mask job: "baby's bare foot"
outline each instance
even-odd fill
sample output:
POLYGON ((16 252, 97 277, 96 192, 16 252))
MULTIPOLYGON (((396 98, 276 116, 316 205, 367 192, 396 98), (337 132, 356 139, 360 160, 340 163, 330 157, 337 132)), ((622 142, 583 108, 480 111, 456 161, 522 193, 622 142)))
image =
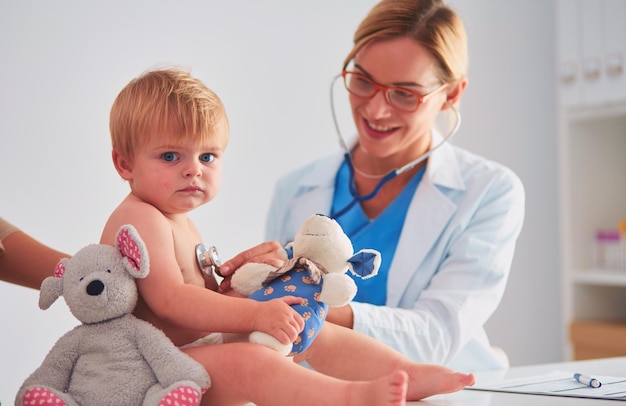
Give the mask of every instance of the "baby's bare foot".
POLYGON ((395 405, 393 406, 401 405, 405 405, 406 397, 408 386, 408 374, 404 371, 399 370, 393 373, 390 377, 386 378, 387 380, 387 402, 380 404, 395 405))
POLYGON ((408 380, 408 374, 402 370, 398 370, 388 376, 369 382, 363 382, 355 383, 355 387, 360 388, 354 392, 350 398, 350 405, 357 405, 361 406, 365 405, 380 406, 378 405, 391 406, 402 406, 406 404, 406 399, 408 380))
POLYGON ((434 395, 455 392, 461 390, 466 387, 474 385, 475 381, 474 375, 454 371, 446 367, 435 365, 421 365, 418 372, 410 375, 410 379, 408 387, 407 400, 419 400, 434 395))

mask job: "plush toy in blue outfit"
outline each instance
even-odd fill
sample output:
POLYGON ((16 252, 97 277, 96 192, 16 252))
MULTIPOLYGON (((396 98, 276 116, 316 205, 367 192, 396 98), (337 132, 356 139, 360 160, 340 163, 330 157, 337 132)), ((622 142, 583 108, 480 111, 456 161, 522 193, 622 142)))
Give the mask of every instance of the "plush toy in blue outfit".
POLYGON ((327 314, 328 306, 338 307, 348 304, 355 296, 357 289, 355 283, 345 272, 349 271, 358 277, 367 278, 376 275, 381 261, 380 253, 374 250, 361 250, 355 254, 350 240, 336 221, 324 215, 313 215, 308 218, 296 235, 294 241, 283 251, 288 260, 278 269, 266 264, 253 263, 244 265, 234 275, 231 282, 232 287, 239 293, 259 301, 265 301, 285 296, 295 296, 305 298, 304 304, 291 305, 305 320, 304 330, 293 344, 285 345, 266 333, 255 331, 250 336, 249 341, 266 345, 286 355, 293 355, 304 351, 314 339, 321 328, 327 314))

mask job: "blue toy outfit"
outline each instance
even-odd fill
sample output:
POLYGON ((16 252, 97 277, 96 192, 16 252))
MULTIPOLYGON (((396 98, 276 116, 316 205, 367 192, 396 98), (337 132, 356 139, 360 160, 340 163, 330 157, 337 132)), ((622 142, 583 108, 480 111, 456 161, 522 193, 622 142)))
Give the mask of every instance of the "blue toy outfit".
POLYGON ((300 305, 292 305, 292 308, 302 316, 305 322, 305 327, 294 343, 290 355, 297 354, 307 349, 315 338, 326 318, 328 305, 318 300, 322 289, 323 280, 322 276, 326 271, 309 259, 302 257, 297 257, 288 261, 280 268, 270 274, 264 283, 264 287, 251 294, 249 298, 259 301, 267 301, 287 295, 292 295, 304 298, 305 302, 300 305))

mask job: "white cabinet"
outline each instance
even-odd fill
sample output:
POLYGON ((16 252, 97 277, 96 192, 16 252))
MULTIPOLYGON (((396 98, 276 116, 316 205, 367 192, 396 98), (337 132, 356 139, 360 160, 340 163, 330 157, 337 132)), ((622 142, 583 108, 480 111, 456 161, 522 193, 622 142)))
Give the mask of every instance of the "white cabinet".
POLYGON ((581 62, 578 37, 580 28, 580 12, 579 5, 577 0, 558 0, 556 13, 557 39, 557 53, 558 57, 557 64, 559 85, 559 101, 563 107, 576 106, 580 104, 581 97, 579 84, 581 80, 581 62))
POLYGON ((556 24, 557 28, 558 79, 560 83, 560 99, 563 107, 590 107, 626 101, 626 9, 626 0, 557 0, 556 24))
POLYGON ((617 348, 606 346, 612 340, 606 334, 626 334, 626 270, 609 270, 597 267, 593 260, 594 233, 598 229, 616 229, 619 220, 626 219, 626 74, 625 70, 626 38, 626 0, 560 0, 556 2, 557 50, 557 69, 559 93, 559 129, 561 221, 561 261, 563 284, 563 328, 565 339, 565 355, 566 359, 619 355, 626 355, 626 340, 619 338, 617 348), (572 323, 578 323, 574 341, 570 335, 572 323), (605 323, 610 329, 604 329, 598 322, 605 323))
POLYGON ((607 102, 626 101, 626 0, 604 0, 605 4, 604 11, 604 68, 606 84, 606 98, 607 102))

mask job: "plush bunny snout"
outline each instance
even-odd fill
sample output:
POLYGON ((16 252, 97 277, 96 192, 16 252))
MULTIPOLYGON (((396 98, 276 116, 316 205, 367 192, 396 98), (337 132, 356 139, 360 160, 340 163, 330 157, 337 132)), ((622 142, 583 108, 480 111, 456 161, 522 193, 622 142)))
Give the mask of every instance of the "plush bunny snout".
POLYGON ((104 283, 100 280, 94 280, 87 285, 87 289, 86 290, 88 295, 93 296, 97 296, 101 294, 104 290, 104 283))

